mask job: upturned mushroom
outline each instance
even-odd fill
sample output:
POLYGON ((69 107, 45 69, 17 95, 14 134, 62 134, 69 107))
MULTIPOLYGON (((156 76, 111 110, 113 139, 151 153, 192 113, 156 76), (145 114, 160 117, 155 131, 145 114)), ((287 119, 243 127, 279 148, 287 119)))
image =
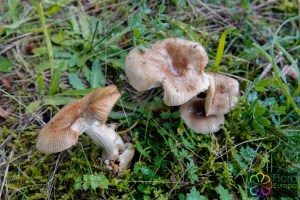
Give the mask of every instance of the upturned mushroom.
POLYGON ((184 121, 187 126, 197 133, 204 133, 202 134, 213 133, 219 131, 220 127, 225 121, 224 114, 228 113, 232 109, 237 105, 238 99, 239 87, 239 83, 235 79, 219 74, 215 73, 211 73, 207 76, 209 76, 210 84, 209 88, 206 93, 201 93, 196 96, 186 103, 180 106, 179 110, 180 110, 182 120, 184 121))
POLYGON ((209 88, 207 92, 207 96, 205 99, 205 107, 206 115, 208 116, 213 115, 217 115, 226 114, 237 105, 238 99, 239 89, 239 85, 238 81, 234 79, 224 75, 216 73, 210 73, 209 76, 210 84, 209 88))
POLYGON ((107 168, 112 169, 111 165, 114 163, 114 171, 118 172, 127 167, 133 157, 134 153, 131 143, 124 143, 120 136, 115 132, 114 127, 105 124, 109 114, 116 101, 121 97, 116 86, 112 85, 107 87, 97 89, 80 99, 66 106, 59 111, 41 131, 37 139, 37 149, 41 152, 47 154, 60 152, 71 147, 78 142, 78 137, 84 132, 98 145, 103 148, 102 157, 107 166, 107 168), (116 165, 120 166, 119 169, 116 165))
POLYGON ((216 115, 206 116, 205 107, 205 100, 206 99, 202 98, 195 97, 190 100, 184 104, 180 106, 179 111, 180 109, 180 114, 182 119, 188 127, 197 133, 207 134, 216 132, 220 130, 220 126, 225 123, 225 119, 223 114, 219 115, 216 115))
POLYGON ((204 48, 198 43, 183 39, 175 38, 168 38, 151 45, 151 48, 146 49, 143 53, 138 46, 131 50, 127 56, 125 62, 125 72, 130 84, 138 91, 142 92, 162 85, 164 90, 164 102, 170 106, 177 106, 186 102, 199 93, 208 89, 209 85, 209 79, 204 70, 208 62, 208 57, 204 48))

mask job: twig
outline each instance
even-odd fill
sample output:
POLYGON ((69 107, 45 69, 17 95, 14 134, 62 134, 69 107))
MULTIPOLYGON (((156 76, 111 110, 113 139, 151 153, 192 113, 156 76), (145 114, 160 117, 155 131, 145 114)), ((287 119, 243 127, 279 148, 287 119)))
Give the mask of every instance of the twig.
MULTIPOLYGON (((0 192, 0 199, 2 195, 2 192, 6 184, 5 185, 6 181, 6 180, 9 168, 9 163, 8 163, 4 173, 4 177, 3 178, 1 187, 0 192)), ((14 154, 14 151, 16 150, 12 149, 9 155, 8 160, 11 160, 14 154)))
POLYGON ((239 146, 243 144, 256 141, 259 141, 264 140, 269 138, 267 137, 263 138, 259 138, 251 140, 248 140, 240 143, 236 145, 229 150, 224 153, 221 155, 215 158, 215 160, 225 155, 226 154, 227 154, 232 151, 232 150, 237 148, 239 146))
POLYGON ((24 156, 30 155, 32 153, 31 149, 29 152, 23 154, 16 157, 12 159, 10 159, 3 163, 0 163, 0 167, 1 167, 6 164, 9 164, 15 161, 24 156))
POLYGON ((46 198, 50 200, 51 198, 51 192, 53 187, 53 183, 55 178, 54 177, 56 173, 58 166, 61 161, 61 155, 65 152, 61 152, 63 153, 60 153, 58 159, 56 161, 55 167, 53 172, 47 185, 47 193, 46 191, 47 196, 46 198))
MULTIPOLYGON (((265 77, 271 70, 273 66, 272 67, 272 63, 269 63, 265 68, 261 74, 259 78, 260 80, 265 78, 265 77)), ((275 59, 276 59, 276 63, 280 62, 282 59, 282 57, 276 56, 275 59)))
POLYGON ((187 172, 191 167, 191 166, 187 168, 186 169, 182 175, 179 180, 179 182, 177 182, 168 194, 167 198, 168 197, 169 197, 174 190, 175 188, 178 184, 178 183, 182 182, 181 181, 184 177, 187 172))
POLYGON ((7 143, 11 141, 12 137, 13 136, 10 136, 6 138, 0 145, 0 149, 6 146, 7 143))

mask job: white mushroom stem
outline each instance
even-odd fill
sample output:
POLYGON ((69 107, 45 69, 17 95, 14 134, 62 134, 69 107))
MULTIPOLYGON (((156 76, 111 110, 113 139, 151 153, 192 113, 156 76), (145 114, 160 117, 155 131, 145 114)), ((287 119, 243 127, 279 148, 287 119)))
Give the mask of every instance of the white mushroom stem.
POLYGON ((88 129, 85 131, 94 142, 99 146, 103 148, 102 157, 103 160, 116 160, 119 158, 119 154, 124 151, 125 147, 124 143, 122 139, 114 130, 114 129, 105 125, 102 125, 97 121, 88 129))
POLYGON ((125 143, 125 148, 124 152, 120 155, 119 160, 119 171, 120 171, 124 168, 126 169, 128 166, 130 162, 133 158, 134 157, 134 153, 133 144, 129 143, 125 143))
POLYGON ((122 139, 115 131, 113 126, 109 126, 102 124, 98 121, 92 121, 94 120, 89 121, 84 118, 78 118, 70 127, 73 131, 77 131, 81 134, 84 132, 99 146, 103 148, 102 157, 103 161, 107 164, 107 168, 112 169, 110 161, 116 162, 115 161, 119 162, 118 166, 116 170, 118 172, 127 167, 132 159, 134 155, 134 150, 131 143, 124 143, 122 139))

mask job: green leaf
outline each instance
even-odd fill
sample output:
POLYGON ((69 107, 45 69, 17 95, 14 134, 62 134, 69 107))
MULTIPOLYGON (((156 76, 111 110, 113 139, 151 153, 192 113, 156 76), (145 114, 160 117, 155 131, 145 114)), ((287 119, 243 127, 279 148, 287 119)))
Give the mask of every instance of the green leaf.
POLYGON ((81 177, 76 177, 75 180, 74 189, 77 190, 81 189, 81 186, 82 182, 81 177))
POLYGON ((133 29, 133 33, 134 37, 136 37, 140 36, 141 32, 139 29, 133 29))
POLYGON ((83 178, 83 183, 82 187, 85 191, 88 190, 88 189, 91 184, 90 182, 89 175, 84 175, 83 178))
POLYGON ((179 119, 180 117, 180 112, 178 111, 171 113, 170 117, 171 115, 171 118, 175 119, 179 119))
POLYGON ((266 112, 266 108, 261 106, 257 106, 255 109, 254 116, 256 118, 262 115, 266 112))
POLYGON ((90 84, 91 82, 91 71, 85 64, 82 68, 82 70, 86 79, 90 84))
POLYGON ((92 65, 92 69, 90 75, 91 76, 90 80, 90 84, 92 88, 103 87, 105 84, 105 78, 100 66, 100 61, 97 59, 95 59, 92 65))
POLYGON ((278 113, 282 114, 286 114, 285 109, 286 111, 286 107, 284 106, 279 106, 277 110, 278 113))
POLYGON ((272 81, 271 79, 262 79, 264 80, 260 80, 259 83, 258 81, 256 85, 255 83, 255 86, 260 87, 265 87, 273 82, 272 81))
POLYGON ((166 8, 165 3, 164 5, 164 0, 160 5, 158 11, 160 13, 164 13, 164 12, 166 8))
POLYGON ((248 195, 246 191, 244 190, 243 189, 239 184, 238 188, 239 186, 239 191, 241 195, 242 199, 241 197, 242 200, 247 200, 248 199, 248 195))
POLYGON ((32 102, 28 105, 26 110, 27 110, 28 113, 32 113, 36 111, 41 107, 42 101, 41 100, 37 100, 37 101, 32 102))
POLYGON ((90 26, 85 14, 81 13, 79 15, 79 22, 82 35, 85 40, 88 40, 90 37, 90 26))
POLYGON ((84 85, 80 79, 78 77, 76 73, 69 73, 68 76, 69 82, 72 87, 77 90, 82 90, 86 89, 84 85))
POLYGON ((129 21, 129 23, 132 29, 136 28, 137 27, 141 24, 142 20, 142 14, 140 13, 135 16, 134 15, 130 16, 129 21))
POLYGON ((270 125, 270 123, 268 119, 264 117, 258 117, 260 118, 256 118, 256 121, 260 124, 265 127, 269 127, 270 125))
POLYGON ((264 126, 263 126, 256 121, 256 119, 253 119, 252 124, 255 129, 256 130, 260 133, 264 134, 265 132, 264 126))
POLYGON ((0 72, 4 72, 7 73, 12 72, 12 65, 13 65, 6 57, 0 56, 0 72))
POLYGON ((259 92, 264 92, 269 90, 264 87, 259 87, 255 86, 255 90, 259 92))
POLYGON ((45 91, 44 79, 44 75, 43 74, 39 72, 37 75, 36 81, 38 90, 41 96, 42 95, 43 95, 45 91))
POLYGON ((267 91, 269 90, 265 87, 272 83, 272 80, 268 79, 263 79, 265 80, 261 80, 255 84, 255 90, 257 91, 264 92, 262 91, 267 91))
POLYGON ((254 149, 248 146, 246 148, 242 147, 240 151, 240 153, 243 157, 245 161, 250 162, 254 159, 257 153, 254 149))
POLYGON ((8 0, 9 11, 8 14, 8 20, 14 22, 17 20, 16 5, 17 7, 17 0, 8 0))
POLYGON ((220 199, 223 200, 230 200, 234 199, 232 194, 229 194, 228 190, 226 189, 221 185, 219 185, 216 189, 219 195, 220 195, 220 199))
POLYGON ((70 21, 72 25, 73 31, 75 33, 80 33, 79 25, 77 19, 75 15, 71 15, 70 17, 70 21))
POLYGON ((241 168, 246 168, 247 165, 246 164, 243 160, 241 155, 237 154, 234 156, 236 162, 238 163, 241 168))
POLYGON ((170 119, 171 117, 170 113, 166 112, 162 112, 160 115, 161 118, 164 119, 170 119))
POLYGON ((52 15, 58 12, 61 8, 61 6, 57 5, 52 6, 48 11, 47 9, 46 15, 52 15))
MULTIPOLYGON (((47 53, 47 48, 45 47, 36 47, 38 48, 34 48, 33 51, 34 55, 39 56, 46 55, 47 53)), ((51 63, 49 62, 48 62, 49 64, 51 63)))
POLYGON ((219 42, 216 55, 215 60, 215 65, 214 65, 217 70, 218 68, 218 67, 222 59, 223 53, 224 53, 224 49, 226 41, 225 42, 226 38, 227 34, 228 34, 236 29, 234 28, 230 28, 226 30, 222 33, 220 40, 219 41, 219 42))
POLYGON ((104 189, 108 189, 108 187, 110 183, 108 179, 102 174, 99 174, 98 177, 100 181, 99 186, 100 188, 104 189))
POLYGON ((199 181, 199 178, 197 174, 197 168, 192 160, 187 166, 188 170, 189 168, 188 173, 188 174, 189 181, 190 179, 193 185, 194 183, 199 181))
POLYGON ((77 63, 78 61, 79 63, 80 58, 78 57, 81 57, 77 54, 73 54, 69 60, 68 65, 69 63, 69 67, 74 67, 77 63))
POLYGON ((191 190, 189 191, 191 192, 187 194, 187 198, 185 199, 190 200, 207 200, 207 198, 201 195, 200 194, 196 189, 194 186, 193 186, 191 190))
POLYGON ((95 190, 96 188, 100 187, 102 189, 107 189, 109 185, 109 182, 107 178, 102 174, 98 174, 96 175, 89 175, 90 183, 91 188, 95 190))
POLYGON ((59 32, 59 33, 51 35, 51 38, 52 42, 57 43, 55 44, 60 44, 62 42, 66 39, 68 39, 64 36, 66 35, 61 32, 59 32))
POLYGON ((152 12, 151 9, 148 8, 146 3, 144 0, 141 6, 142 8, 141 9, 144 14, 146 14, 146 15, 151 13, 152 12))

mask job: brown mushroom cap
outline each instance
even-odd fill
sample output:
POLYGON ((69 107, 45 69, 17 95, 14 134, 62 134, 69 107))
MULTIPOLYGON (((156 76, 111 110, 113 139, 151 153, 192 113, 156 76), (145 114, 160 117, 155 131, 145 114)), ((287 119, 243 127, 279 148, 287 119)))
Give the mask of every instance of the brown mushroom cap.
POLYGON ((215 73, 211 73, 210 75, 209 73, 210 84, 209 88, 207 92, 207 96, 205 99, 205 108, 206 114, 207 116, 214 115, 220 115, 228 113, 232 109, 237 105, 238 99, 239 89, 239 85, 238 81, 234 79, 227 76, 215 73))
POLYGON ((125 65, 125 72, 130 84, 138 91, 145 91, 163 85, 164 91, 164 102, 170 106, 176 106, 184 103, 201 92, 207 90, 209 83, 209 78, 203 71, 208 62, 208 57, 204 48, 198 43, 183 39, 175 38, 168 38, 152 45, 151 48, 143 52, 137 47, 131 50, 126 58, 125 65))
POLYGON ((78 137, 84 130, 81 123, 75 123, 81 120, 83 120, 87 122, 91 121, 98 120, 102 123, 105 123, 110 112, 116 101, 120 98, 120 94, 116 86, 112 85, 107 87, 97 89, 80 99, 62 108, 49 122, 41 131, 38 137, 37 142, 37 149, 41 152, 47 154, 59 152, 69 148, 78 142, 78 137))
POLYGON ((190 100, 184 104, 180 106, 179 110, 182 119, 188 127, 192 129, 193 131, 197 133, 201 133, 205 134, 212 133, 219 131, 221 125, 224 124, 225 120, 224 115, 223 115, 214 116, 216 115, 206 116, 205 109, 205 99, 195 97, 190 100))

